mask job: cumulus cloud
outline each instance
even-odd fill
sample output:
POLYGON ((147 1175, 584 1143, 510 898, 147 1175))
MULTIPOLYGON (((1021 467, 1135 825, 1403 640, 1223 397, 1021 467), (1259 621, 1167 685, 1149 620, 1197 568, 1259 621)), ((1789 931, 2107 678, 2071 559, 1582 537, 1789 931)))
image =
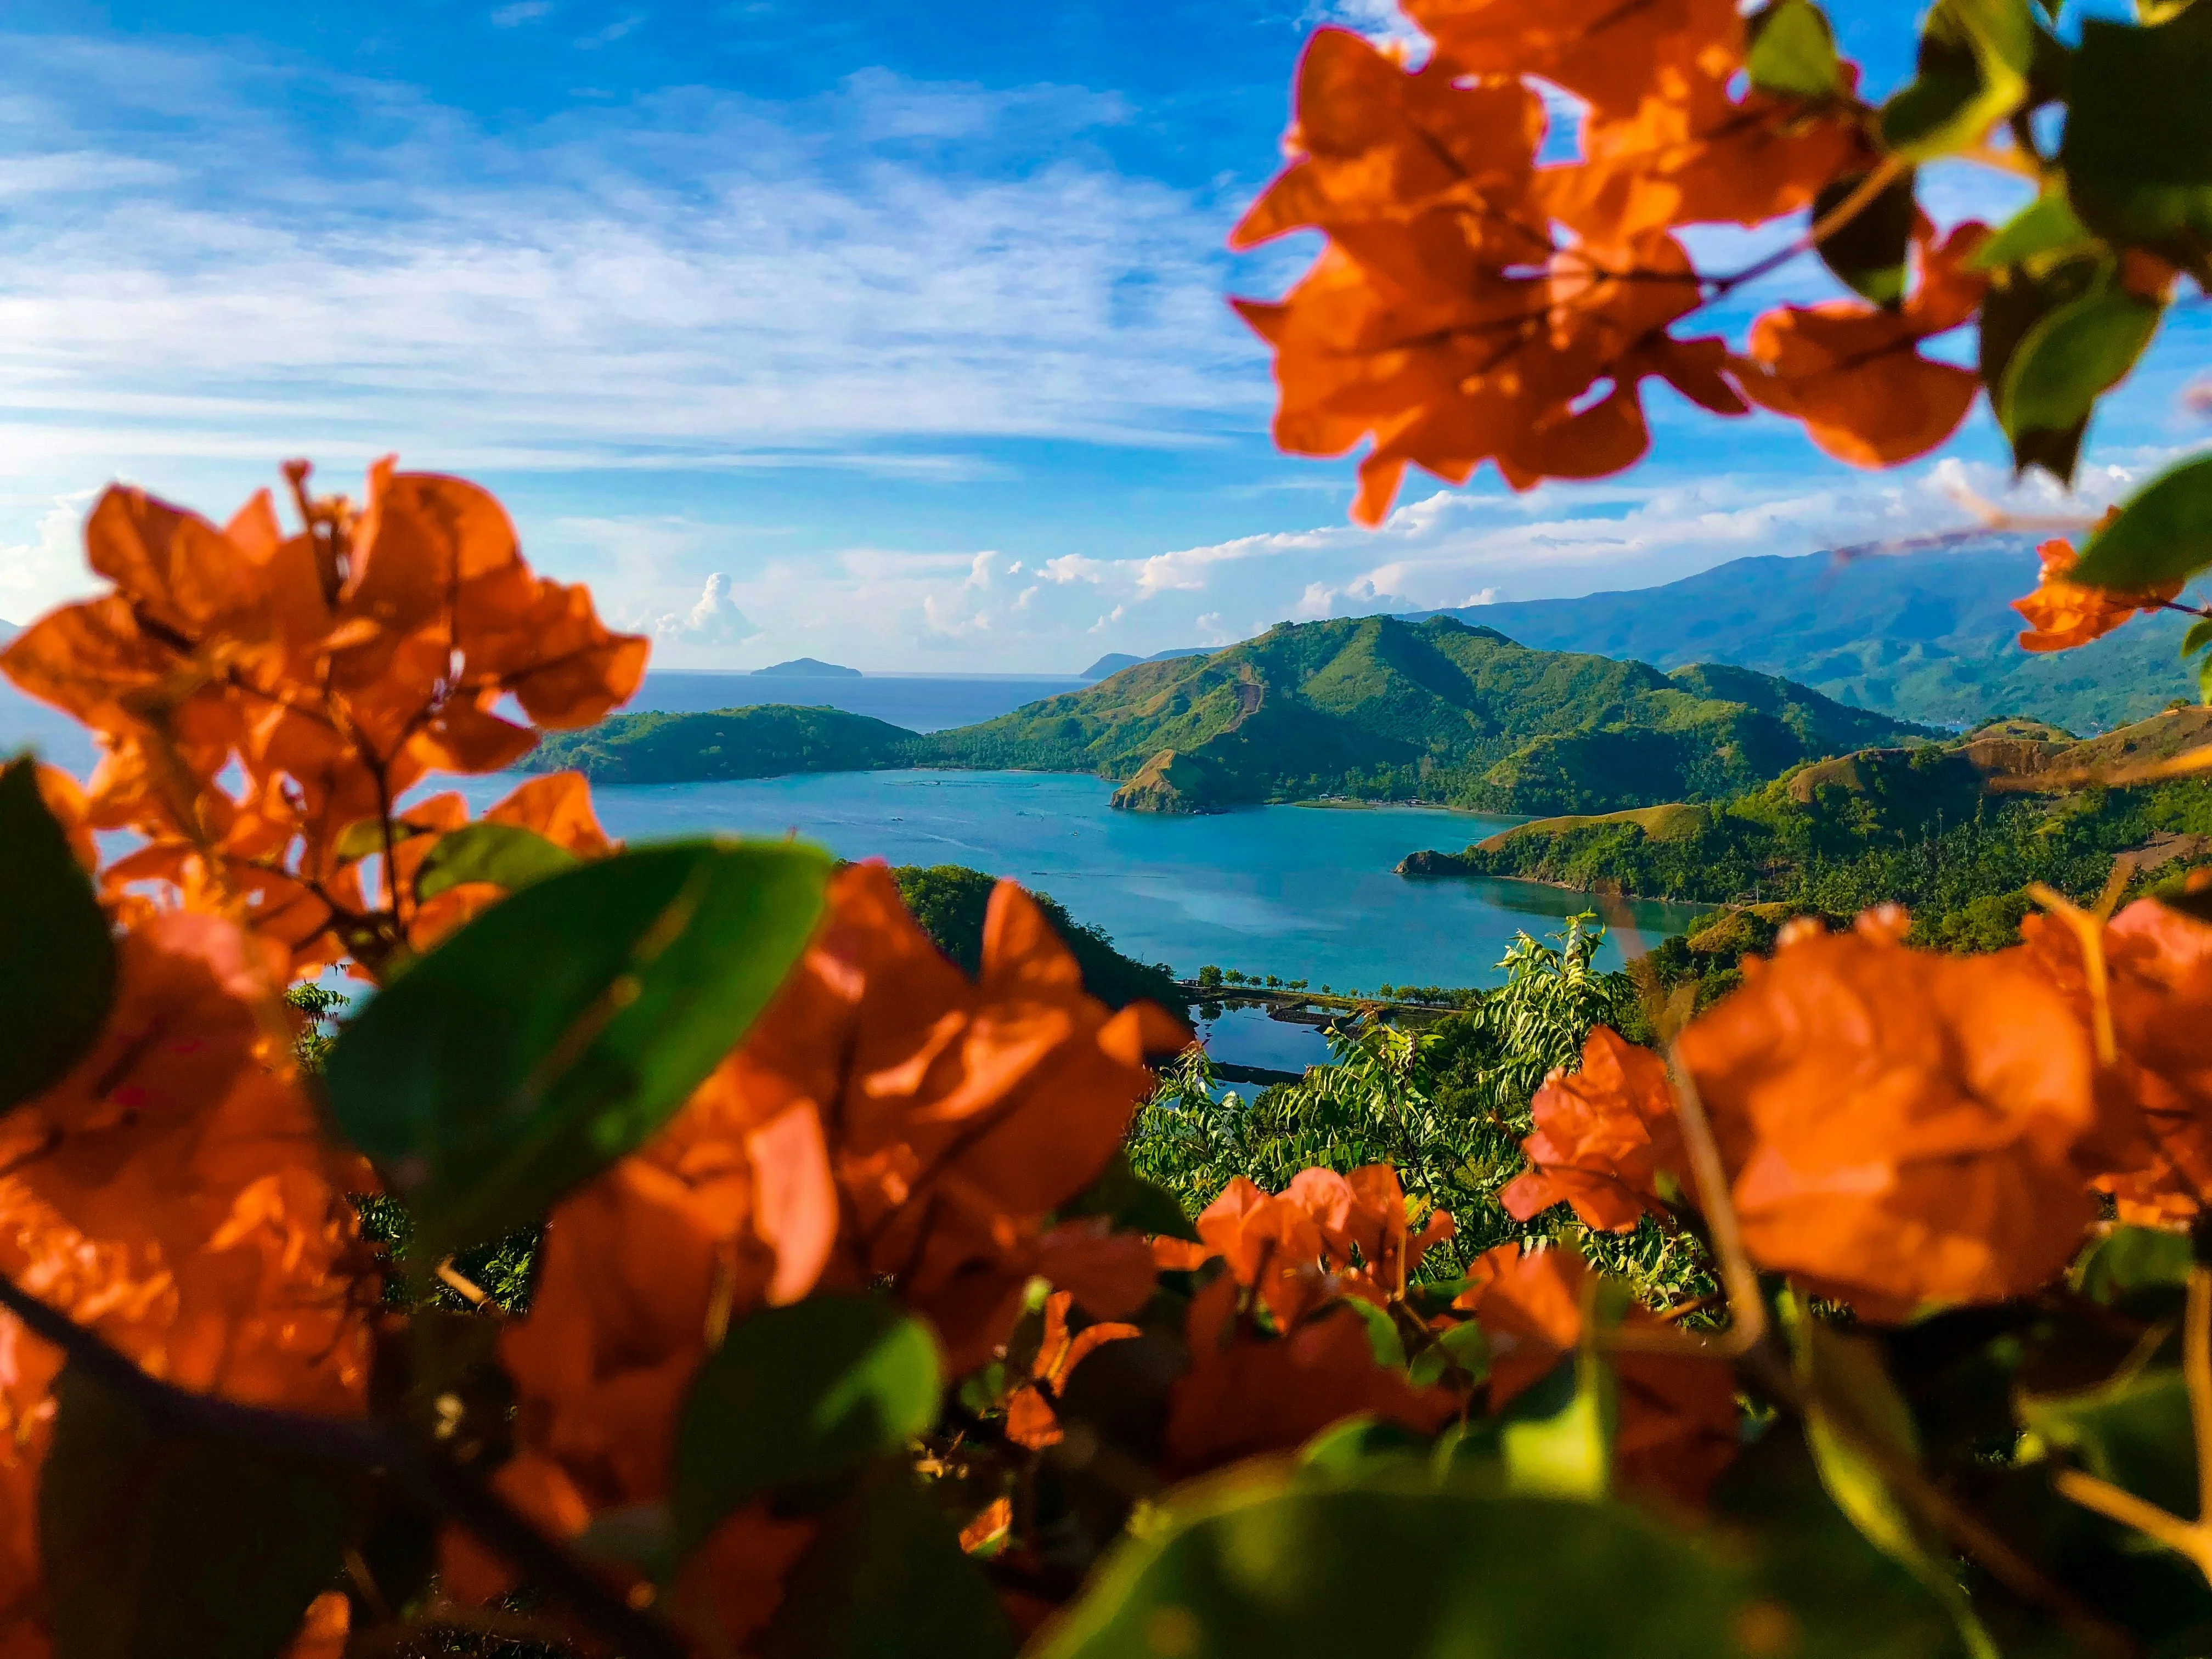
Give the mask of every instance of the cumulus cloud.
POLYGON ((711 647, 737 645, 758 636, 763 631, 753 624, 731 599, 729 577, 718 571, 707 577, 698 598, 685 610, 664 614, 653 621, 653 632, 662 641, 711 647))
POLYGON ((0 619, 19 624, 65 600, 83 596, 98 586, 85 565, 81 525, 93 492, 84 491, 53 498, 37 518, 33 539, 17 544, 0 544, 0 619))

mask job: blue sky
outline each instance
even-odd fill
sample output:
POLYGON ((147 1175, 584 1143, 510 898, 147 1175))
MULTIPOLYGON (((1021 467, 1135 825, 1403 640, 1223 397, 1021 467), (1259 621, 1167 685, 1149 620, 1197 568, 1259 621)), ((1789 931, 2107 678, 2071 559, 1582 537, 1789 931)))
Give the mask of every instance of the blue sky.
MULTIPOLYGON (((1229 256, 1224 234, 1274 167, 1298 42, 1317 21, 1389 28, 1386 0, 1156 0, 1156 4, 862 0, 377 0, 373 3, 10 0, 0 33, 0 615, 17 622, 84 586, 76 526, 93 492, 120 476, 221 516, 295 453, 318 458, 335 488, 376 453, 483 480, 506 499, 544 569, 592 583, 607 613, 659 634, 664 665, 749 667, 804 653, 881 671, 1072 671, 1102 652, 1231 640, 1283 619, 1640 586, 1749 552, 1790 552, 1958 523, 1946 484, 2002 489, 2001 449, 1982 414, 1939 459, 1877 477, 1832 465, 1778 421, 1714 422, 1654 391, 1655 455, 1622 479, 1513 495, 1487 473, 1457 492, 1417 477, 1381 532, 1346 526, 1351 465, 1275 455, 1266 356, 1222 304, 1224 294, 1279 292, 1311 246, 1229 256)), ((2084 490, 2095 501, 2212 432, 2178 397, 2207 362, 2202 307, 2178 319, 2091 441, 2084 490)), ((1912 7, 1849 5, 1844 39, 1879 89, 1904 74, 1912 7)), ((2014 198, 2005 180, 1959 172, 1925 181, 1939 215, 1998 216, 2014 198)), ((1725 325, 1778 299, 1826 295, 1817 271, 1796 270, 1737 295, 1725 325)))

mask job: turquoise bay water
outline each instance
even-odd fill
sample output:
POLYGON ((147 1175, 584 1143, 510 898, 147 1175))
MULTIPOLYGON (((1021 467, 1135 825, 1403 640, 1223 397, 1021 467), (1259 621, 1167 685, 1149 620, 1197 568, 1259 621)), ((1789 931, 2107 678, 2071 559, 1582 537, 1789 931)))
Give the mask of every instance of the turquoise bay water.
MULTIPOLYGON (((1516 820, 1432 809, 1272 806, 1195 817, 1164 817, 1111 811, 1112 785, 1086 775, 1006 772, 896 771, 595 789, 599 813, 611 834, 641 841, 696 834, 799 835, 848 858, 882 857, 895 864, 961 864, 1012 877, 1060 901, 1078 920, 1103 928, 1127 955, 1166 963, 1188 977, 1204 963, 1371 991, 1382 982, 1479 986, 1497 981, 1496 963, 1516 931, 1542 935, 1591 903, 1585 896, 1529 884, 1456 878, 1407 879, 1391 872, 1404 854, 1419 848, 1460 848, 1516 820)), ((1655 938, 1680 928, 1698 907, 1636 903, 1636 923, 1655 938)), ((507 791, 511 778, 469 780, 465 793, 480 807, 507 791)))

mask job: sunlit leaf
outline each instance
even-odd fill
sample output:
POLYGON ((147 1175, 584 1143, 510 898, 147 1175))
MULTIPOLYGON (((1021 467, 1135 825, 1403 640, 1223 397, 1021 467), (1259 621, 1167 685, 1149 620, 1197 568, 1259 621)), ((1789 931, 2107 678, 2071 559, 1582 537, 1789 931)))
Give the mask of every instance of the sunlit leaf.
POLYGON ((1499 1430, 1499 1443, 1510 1485, 1517 1491, 1543 1495, 1592 1498, 1603 1497, 1610 1491, 1613 1446, 1618 1424, 1618 1388, 1611 1366, 1595 1352, 1585 1349, 1544 1383, 1516 1399, 1499 1430), (1571 1389, 1561 1402, 1562 1383, 1571 1389))
POLYGON ((2000 423, 2013 441, 2017 465, 2041 464, 2063 481, 2070 482, 2083 428, 2097 399, 2128 374, 2156 331, 2164 307, 2127 291, 2109 276, 2085 293, 2046 313, 2027 330, 2012 353, 1995 400, 2000 423))
POLYGON ((891 1303, 871 1297, 815 1296, 789 1306, 757 1312, 735 1324, 701 1370, 687 1398, 678 1425, 672 1510, 680 1548, 696 1545, 729 1512, 780 1484, 830 1475, 901 1446, 929 1427, 938 1414, 942 1382, 937 1346, 927 1326, 891 1303))
POLYGON ((38 1535, 57 1659, 273 1659, 289 1645, 310 1601, 337 1578, 344 1540, 347 1504, 332 1474, 235 1442, 200 1439, 150 1425, 131 1401, 71 1369, 59 1378, 55 1434, 39 1480, 38 1535))
POLYGON ((2070 578, 2081 583, 2129 592, 2142 592, 2189 577, 2212 564, 2212 455, 2201 455, 2173 465, 2124 503, 2118 519, 2092 534, 2070 578))
POLYGON ((90 1048, 105 1024, 116 988, 116 951, 106 918, 60 825, 48 810, 40 793, 35 762, 25 757, 0 767, 0 1109, 40 1093, 60 1079, 90 1048))
POLYGON ((1821 9, 1809 0, 1776 0, 1747 19, 1750 44, 1745 64, 1753 86, 1760 90, 1811 101, 1832 96, 1842 89, 1842 74, 1832 27, 1821 9))
POLYGON ((739 1039, 802 951, 821 912, 829 862, 821 852, 787 843, 686 843, 619 855, 547 878, 475 919, 374 999, 344 1030, 328 1060, 327 1082, 339 1121, 356 1145, 383 1164, 417 1224, 411 1249, 426 1263, 537 1219, 559 1194, 638 1145, 660 1126, 739 1039))
POLYGON ((1881 136, 1887 149, 1913 162, 1925 161, 1966 149, 2021 104, 2028 91, 2028 74, 2034 61, 2039 27, 2025 0, 1937 0, 1922 30, 1915 78, 1884 105, 1881 116, 1881 136))
POLYGON ((2098 240, 2080 220, 2063 191, 2051 191, 2040 195, 2009 221, 1967 263, 1970 269, 1990 270, 2017 264, 2041 264, 2098 248, 2098 240))
POLYGON ((511 824, 487 822, 465 826, 442 836, 423 857, 416 880, 416 896, 424 902, 454 886, 472 882, 489 883, 513 891, 577 865, 578 858, 531 830, 511 824))

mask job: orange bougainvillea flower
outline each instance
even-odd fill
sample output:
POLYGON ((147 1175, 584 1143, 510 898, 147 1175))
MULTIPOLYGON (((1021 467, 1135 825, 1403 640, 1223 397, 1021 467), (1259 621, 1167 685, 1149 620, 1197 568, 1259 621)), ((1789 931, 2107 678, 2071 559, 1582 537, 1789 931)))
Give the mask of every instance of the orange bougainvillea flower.
POLYGON ((1585 1226, 1615 1232, 1632 1231, 1646 1211, 1662 1211, 1656 1184, 1662 1173, 1680 1185, 1687 1176, 1670 1081, 1661 1057, 1598 1025, 1585 1042, 1580 1070, 1570 1077, 1560 1068, 1550 1075, 1531 1101, 1535 1130, 1522 1144, 1531 1168, 1499 1193, 1500 1202, 1515 1218, 1525 1221, 1560 1202, 1569 1202, 1585 1226))
POLYGON ((1285 1338, 1262 1336, 1237 1314, 1241 1286, 1226 1273, 1206 1287, 1193 1302, 1186 1323, 1192 1364, 1170 1389, 1166 1445, 1168 1468, 1181 1476, 1260 1453, 1297 1447, 1333 1422, 1364 1412, 1425 1434, 1433 1431, 1460 1409, 1458 1397, 1443 1389, 1416 1389, 1402 1371, 1376 1364, 1366 1325, 1354 1312, 1341 1306, 1304 1321, 1285 1338))
POLYGON ((1626 5, 1617 0, 1564 0, 1536 9, 1514 0, 1403 0, 1406 14, 1437 41, 1437 57, 1461 72, 1538 76, 1568 90, 1604 113, 1623 114, 1672 82, 1692 75, 1724 77, 1742 64, 1746 27, 1733 0, 1646 0, 1626 5))
MULTIPOLYGON (((1614 1477, 1624 1486, 1695 1507, 1740 1448, 1740 1420, 1731 1368, 1723 1360, 1625 1352, 1612 1357, 1619 1383, 1619 1410, 1614 1450, 1614 1477)), ((1586 1309, 1595 1278, 1585 1261, 1574 1251, 1555 1249, 1530 1252, 1512 1242, 1488 1251, 1468 1268, 1468 1287, 1452 1304, 1476 1318, 1491 1348, 1489 1400, 1494 1412, 1554 1370, 1584 1340, 1586 1309)), ((1631 1310, 1629 1322, 1647 1327, 1658 1325, 1647 1310, 1631 1310)))
POLYGON ((2069 579, 2080 556, 2066 539, 2051 539, 2040 545, 2041 570, 2038 589, 2012 605, 2031 625, 2018 636, 2022 649, 2040 653, 2070 649, 2098 639, 2120 627, 2137 612, 2158 610, 2178 598, 2184 583, 2179 582, 2138 592, 2121 592, 2076 583, 2069 579))
MULTIPOLYGON (((2212 1201, 2212 1054, 2203 1036, 2212 1025, 2212 927, 2155 900, 2143 899, 2127 907, 2101 931, 2101 948, 2107 979, 2106 996, 2115 1039, 2113 1062, 2098 1070, 2098 1088, 2112 1117, 2112 1134, 2100 1148, 2103 1164, 2094 1184, 2113 1198, 2120 1222, 2134 1225, 2174 1227, 2192 1224, 2212 1201)), ((2080 1019, 2089 1020, 2091 1001, 2079 935, 2053 915, 2032 915, 2022 922, 2023 953, 2074 1004, 2080 1019)))
POLYGON ((1974 370, 1929 360, 1917 350, 1921 342, 1962 325, 1975 313, 1988 279, 1967 264, 1992 234, 1980 223, 1960 224, 1939 246, 1924 219, 1915 235, 1920 278, 1911 295, 1895 311, 1846 301, 1769 312, 1753 324, 1747 354, 1731 363, 1737 383, 1753 403, 1804 422, 1815 444, 1837 458, 1863 467, 1885 467, 1924 453, 1945 441, 1963 420, 1981 384, 1974 370))
POLYGON ((374 830, 397 800, 431 770, 489 771, 514 763, 536 742, 534 728, 592 724, 631 695, 643 673, 647 641, 601 626, 584 591, 534 576, 522 562, 512 524, 489 493, 459 478, 398 472, 388 459, 372 467, 364 503, 307 498, 304 463, 289 468, 307 526, 287 538, 264 491, 222 528, 134 489, 110 489, 87 520, 88 558, 112 591, 42 617, 0 654, 0 666, 18 685, 85 720, 104 749, 84 814, 90 828, 135 830, 147 845, 108 872, 109 893, 149 885, 165 901, 227 913, 286 945, 299 972, 355 952, 379 958, 404 945, 408 915, 372 918, 358 872, 384 848, 374 830), (533 724, 520 726, 493 712, 508 697, 533 724))
MULTIPOLYGON (((372 1185, 359 1160, 325 1154, 313 1110, 290 1075, 291 1022, 276 995, 284 981, 283 952, 211 916, 159 916, 120 939, 116 1003, 94 1048, 53 1089, 9 1110, 0 1127, 0 1271, 169 1383, 246 1403, 350 1417, 366 1408, 372 1310, 380 1297, 344 1194, 372 1185)), ((33 1492, 49 1437, 60 1356, 0 1312, 0 1653, 33 1655, 47 1651, 38 1602, 33 1492)))
POLYGON ((1141 1335, 1139 1327, 1124 1322, 1102 1321, 1071 1333, 1067 1321, 1075 1299, 1070 1291, 1054 1291, 1045 1302, 1043 1333, 1026 1382, 1012 1396, 1008 1404, 1006 1431, 1010 1441, 1034 1450, 1059 1443, 1064 1437, 1053 1406, 1067 1378, 1092 1352, 1108 1342, 1141 1335))
POLYGON ((1877 1320, 1901 1319, 1928 1305, 1993 1300, 2025 1293, 2051 1280, 2072 1256, 2096 1210, 2083 1185, 2103 1126, 2094 1086, 2090 1036, 2080 1013, 2047 977, 2013 953, 1962 958, 1912 951, 1875 931, 1844 936, 1800 935, 1763 965, 1749 960, 1745 987, 1686 1028, 1679 1046, 1712 1118, 1747 1248, 1754 1260, 1877 1320))
POLYGON ((1336 1286, 1385 1304, 1405 1297, 1408 1278, 1431 1248, 1455 1236, 1455 1223, 1449 1212, 1429 1211, 1418 1231, 1412 1228, 1408 1200, 1393 1166, 1380 1164, 1364 1166, 1343 1176, 1323 1169, 1308 1169, 1294 1178, 1282 1197, 1308 1212, 1322 1240, 1322 1264, 1336 1286))

